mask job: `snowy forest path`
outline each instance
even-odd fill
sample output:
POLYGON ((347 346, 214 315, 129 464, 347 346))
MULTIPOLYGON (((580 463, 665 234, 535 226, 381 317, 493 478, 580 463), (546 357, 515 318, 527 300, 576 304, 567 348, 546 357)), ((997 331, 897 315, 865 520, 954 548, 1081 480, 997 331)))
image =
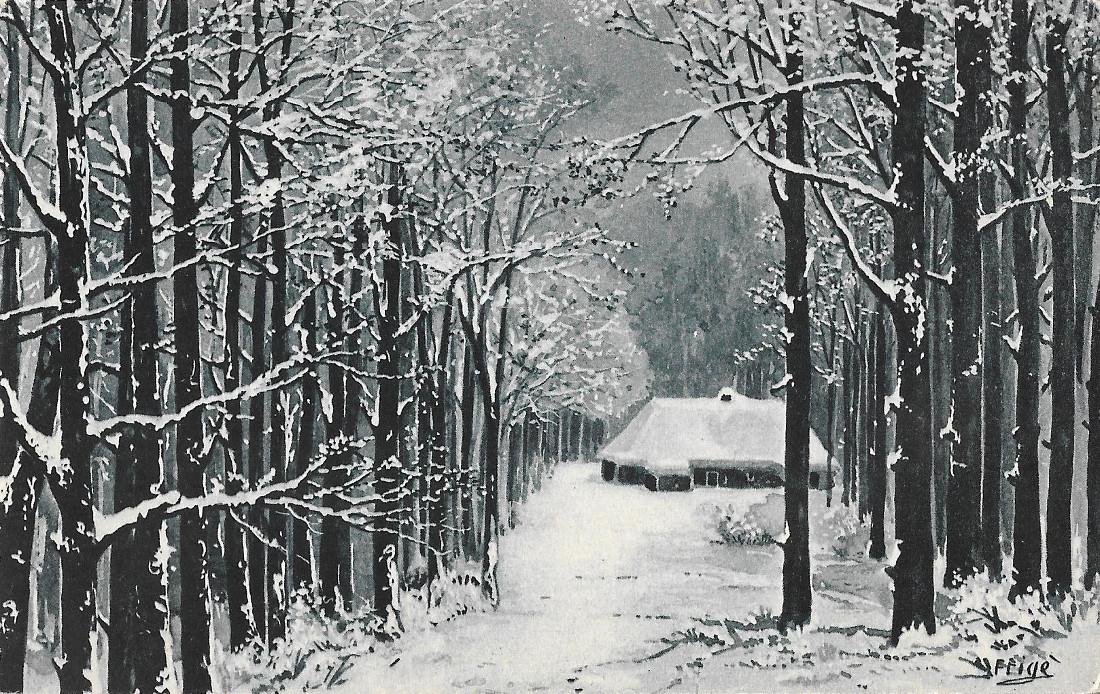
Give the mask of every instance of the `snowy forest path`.
POLYGON ((650 658, 666 648, 661 639, 690 628, 702 617, 746 618, 762 609, 775 609, 780 603, 781 555, 777 548, 732 547, 714 542, 714 533, 701 509, 715 504, 749 506, 775 490, 699 490, 689 493, 653 493, 644 488, 602 482, 597 464, 560 464, 551 480, 519 510, 519 525, 502 537, 499 572, 502 598, 498 611, 464 615, 434 629, 402 640, 396 662, 356 669, 351 678, 359 691, 397 692, 646 691, 665 689, 678 675, 667 659, 650 658))

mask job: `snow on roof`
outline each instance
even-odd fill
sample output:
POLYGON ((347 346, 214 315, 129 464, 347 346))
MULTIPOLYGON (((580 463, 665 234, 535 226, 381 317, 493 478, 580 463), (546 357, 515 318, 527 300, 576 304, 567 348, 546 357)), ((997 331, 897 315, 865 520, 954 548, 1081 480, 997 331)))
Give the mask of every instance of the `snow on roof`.
MULTIPOLYGON (((626 427, 623 431, 598 452, 598 457, 620 464, 645 464, 656 469, 687 469, 689 461, 721 461, 747 467, 782 466, 784 453, 785 406, 782 400, 758 400, 724 390, 717 398, 656 398, 650 401, 626 427)), ((810 436, 810 469, 825 469, 828 454, 812 430, 810 436)))

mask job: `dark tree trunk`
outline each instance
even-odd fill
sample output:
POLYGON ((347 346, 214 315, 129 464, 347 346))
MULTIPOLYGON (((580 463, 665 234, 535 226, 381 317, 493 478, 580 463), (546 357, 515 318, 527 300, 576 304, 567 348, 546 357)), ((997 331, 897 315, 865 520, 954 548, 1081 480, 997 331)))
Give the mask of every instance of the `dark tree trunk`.
POLYGON ((906 628, 924 627, 930 634, 935 631, 933 562, 934 549, 931 519, 931 456, 929 430, 930 389, 928 352, 922 324, 925 308, 925 283, 921 268, 925 250, 924 149, 926 103, 924 77, 920 63, 924 54, 924 17, 911 0, 902 0, 897 7, 898 53, 895 67, 898 78, 896 89, 897 105, 892 132, 892 146, 900 182, 895 183, 899 204, 893 211, 895 272, 903 300, 894 306, 893 314, 897 337, 900 404, 897 416, 898 461, 895 466, 897 535, 901 552, 890 572, 894 585, 894 604, 891 634, 895 642, 906 628))
MULTIPOLYGON (((230 189, 230 220, 228 264, 225 309, 225 391, 231 392, 241 386, 240 314, 241 302, 241 264, 244 223, 241 198, 243 194, 242 167, 242 139, 239 124, 240 108, 229 107, 230 120, 228 134, 230 189)), ((222 514, 224 534, 228 614, 230 630, 230 648, 238 652, 257 636, 249 616, 245 550, 246 532, 228 511, 222 514)), ((228 493, 238 493, 245 487, 244 442, 241 401, 234 398, 225 403, 226 417, 225 485, 228 493)), ((237 27, 230 33, 229 84, 228 97, 232 102, 240 96, 240 65, 244 33, 237 27)))
POLYGON ((871 404, 874 377, 872 360, 874 347, 869 319, 861 322, 861 334, 859 363, 861 368, 861 377, 859 381, 859 408, 854 414, 858 437, 857 462, 857 512, 861 521, 866 521, 870 513, 869 492, 870 487, 869 472, 874 420, 871 404))
POLYGON ((979 151, 983 133, 979 130, 980 88, 979 73, 988 62, 990 36, 981 27, 981 0, 956 0, 955 44, 959 111, 954 123, 953 134, 957 184, 952 207, 952 251, 953 269, 950 293, 952 316, 952 443, 947 492, 947 534, 945 587, 956 586, 978 571, 982 564, 981 525, 982 458, 980 341, 981 337, 981 242, 978 232, 979 196, 979 151))
MULTIPOLYGON (((267 547, 257 533, 266 533, 265 513, 259 506, 253 506, 247 510, 247 521, 251 528, 246 541, 246 562, 252 634, 268 643, 267 598, 268 584, 265 558, 267 547)), ((268 342, 267 326, 268 292, 267 263, 260 261, 253 286, 253 297, 250 326, 250 377, 256 380, 267 369, 268 342)), ((249 401, 248 462, 247 476, 250 488, 258 487, 265 473, 264 461, 267 456, 266 415, 266 395, 258 392, 249 401)), ((261 226, 256 230, 255 252, 261 259, 265 256, 267 245, 263 230, 261 226)))
POLYGON ((1069 128, 1069 113, 1066 71, 1067 36, 1070 19, 1052 8, 1047 17, 1047 99, 1051 149, 1051 170, 1055 184, 1049 221, 1052 252, 1053 316, 1052 362, 1050 379, 1052 400, 1050 461, 1048 483, 1047 518, 1047 561, 1048 591, 1058 597, 1069 591, 1072 583, 1071 530, 1071 501, 1076 418, 1075 401, 1074 313, 1075 306, 1073 203, 1068 185, 1073 165, 1069 128))
MULTIPOLYGON (((1091 311, 1086 311, 1091 280, 1096 213, 1095 207, 1087 204, 1077 207, 1077 290, 1078 309, 1076 326, 1079 336, 1077 353, 1079 360, 1084 352, 1084 337, 1086 325, 1090 325, 1091 341, 1087 388, 1088 428, 1088 447, 1086 471, 1087 523, 1085 586, 1091 590, 1100 571, 1100 330, 1097 325, 1097 313, 1100 309, 1100 285, 1091 311)), ((1089 151, 1095 146, 1094 125, 1094 100, 1095 58, 1091 52, 1086 55, 1081 77, 1077 107, 1079 119, 1079 151, 1089 151)), ((1091 161, 1083 161, 1079 175, 1084 185, 1095 184, 1098 164, 1091 161)), ((1089 5, 1086 11, 1095 22, 1096 8, 1089 5)), ((1078 368, 1078 378, 1082 376, 1082 369, 1078 368)))
POLYGON ((505 499, 508 512, 508 528, 515 528, 515 519, 516 505, 518 501, 518 481, 520 461, 523 454, 523 423, 518 421, 513 423, 508 427, 507 464, 507 473, 505 483, 505 499))
POLYGON ((473 352, 468 338, 465 343, 463 365, 463 380, 461 410, 461 429, 462 433, 460 467, 461 532, 466 559, 472 558, 476 553, 476 541, 474 537, 473 509, 474 499, 472 473, 474 465, 473 456, 473 433, 475 398, 475 377, 476 369, 473 363, 473 352))
MULTIPOLYGON (((272 369, 290 359, 289 328, 287 317, 287 293, 289 286, 287 247, 287 225, 285 205, 280 188, 275 194, 268 222, 271 244, 272 281, 271 286, 271 333, 270 337, 272 369)), ((271 395, 269 439, 269 465, 277 482, 287 479, 288 453, 285 436, 290 425, 284 393, 275 392, 271 395)), ((271 546, 266 547, 266 570, 269 581, 282 574, 285 582, 291 578, 287 560, 289 515, 283 511, 269 511, 268 516, 268 529, 271 546)), ((279 604, 279 592, 268 590, 267 621, 267 642, 271 644, 285 636, 286 604, 279 604)), ((294 2, 290 0, 284 11, 280 10, 282 37, 280 41, 281 64, 287 64, 293 36, 294 2)), ((282 178, 283 153, 271 138, 263 140, 268 181, 282 178)), ((256 45, 263 45, 263 15, 260 0, 254 0, 252 16, 256 45)), ((257 74, 261 92, 268 93, 272 86, 262 53, 257 62, 257 74)), ((282 100, 276 97, 265 105, 263 117, 269 123, 280 115, 282 100)), ((289 600, 290 594, 284 590, 282 599, 289 600)))
POLYGON ((834 474, 834 465, 836 449, 836 430, 835 414, 838 391, 836 384, 835 372, 838 366, 836 353, 838 333, 837 324, 837 310, 835 303, 831 310, 831 318, 832 328, 830 332, 830 339, 828 355, 830 366, 830 376, 826 389, 827 405, 826 448, 827 452, 826 485, 826 508, 831 507, 833 498, 834 474))
MULTIPOLYGON (((528 498, 530 492, 532 479, 532 468, 541 445, 541 422, 532 412, 526 421, 525 455, 522 462, 521 476, 520 497, 521 502, 525 502, 528 498)), ((593 420, 593 446, 597 445, 600 420, 593 420)))
POLYGON ((886 399, 887 354, 885 318, 881 313, 875 313, 873 320, 873 361, 872 425, 873 437, 869 470, 868 490, 871 522, 869 557, 880 560, 886 558, 885 533, 885 511, 888 479, 887 424, 887 417, 885 413, 886 399))
POLYGON ((499 403, 493 395, 493 390, 488 378, 488 366, 485 359, 487 351, 482 337, 479 344, 474 345, 473 352, 476 363, 484 415, 484 434, 485 469, 483 477, 484 492, 482 554, 482 593, 494 605, 498 599, 496 580, 496 565, 497 539, 500 521, 499 508, 499 456, 500 416, 499 403))
MULTIPOLYGON (((40 486, 39 473, 26 464, 21 464, 0 507, 0 604, 9 606, 0 617, 0 691, 22 691, 28 625, 30 553, 37 502, 35 489, 40 486)), ((18 276, 19 234, 14 230, 21 226, 19 215, 19 191, 16 176, 5 171, 3 189, 3 228, 0 232, 0 313, 12 311, 18 304, 18 276)), ((7 31, 7 51, 8 79, 5 92, 5 120, 3 137, 11 151, 18 151, 19 107, 22 89, 20 40, 13 25, 9 24, 7 31)), ((0 376, 14 393, 18 392, 19 366, 18 320, 0 321, 0 376)), ((0 417, 0 478, 10 475, 20 452, 10 412, 0 417)))
MULTIPOLYGON (((287 292, 288 286, 285 213, 280 194, 276 193, 268 225, 271 247, 271 306, 270 333, 267 337, 271 355, 271 368, 278 368, 290 359, 289 332, 287 322, 287 292)), ((279 482, 286 480, 288 455, 286 436, 289 420, 286 404, 287 393, 276 390, 270 394, 268 437, 268 453, 269 469, 274 472, 274 481, 279 482)), ((289 578, 287 559, 288 544, 287 527, 290 518, 284 511, 272 509, 266 512, 268 537, 271 544, 265 547, 267 581, 269 585, 281 575, 284 581, 289 578)), ((287 605, 290 595, 285 591, 272 590, 269 586, 267 609, 267 640, 270 645, 284 637, 287 605)), ((268 145, 265 149, 270 180, 281 178, 281 155, 276 147, 268 145)))
POLYGON ((1100 283, 1098 283, 1093 308, 1090 355, 1089 378, 1087 385, 1088 401, 1088 447, 1086 476, 1087 516, 1086 566, 1084 581, 1086 589, 1092 590, 1100 573, 1100 320, 1096 320, 1100 312, 1100 283))
MULTIPOLYGON (((0 601, 13 603, 18 611, 0 635, 0 675, 5 679, 0 684, 0 691, 22 691, 30 601, 38 597, 30 595, 30 563, 37 506, 44 483, 46 462, 35 458, 31 449, 20 450, 19 473, 12 481, 13 499, 6 507, 0 506, 0 578, 0 601)), ((40 340, 29 405, 27 409, 28 423, 38 431, 48 434, 53 433, 58 405, 60 381, 60 333, 55 329, 46 332, 40 340)), ((48 296, 57 289, 54 256, 48 237, 45 242, 44 294, 48 296)), ((44 312, 43 320, 56 318, 55 312, 44 312)))
MULTIPOLYGON (((1096 209, 1092 204, 1081 204, 1076 207, 1075 262, 1075 296, 1076 300, 1075 325, 1075 349, 1078 380, 1083 379, 1084 373, 1082 365, 1089 314, 1088 308, 1093 266, 1093 250, 1096 209)), ((1095 147, 1095 102, 1094 97, 1095 83, 1095 42, 1084 49, 1078 84, 1076 110, 1078 118, 1078 152, 1089 152, 1095 147)), ((1083 186, 1089 186, 1096 181, 1095 173, 1100 166, 1093 157, 1079 162, 1078 176, 1083 186)), ((1098 15, 1097 8, 1090 3, 1082 10, 1087 14, 1089 25, 1094 27, 1098 15)))
POLYGON ((563 408, 559 413, 560 432, 559 439, 559 452, 560 460, 564 461, 569 459, 569 445, 570 433, 572 429, 572 412, 567 408, 563 408))
MULTIPOLYGON (((951 457, 950 442, 945 433, 949 428, 951 412, 951 391, 952 381, 950 333, 947 329, 949 302, 945 288, 931 286, 929 290, 929 311, 932 318, 928 327, 932 374, 929 383, 932 412, 928 435, 932 441, 935 532, 936 545, 940 553, 944 551, 947 540, 947 491, 951 457)), ((929 267, 940 269, 936 259, 937 249, 945 240, 936 232, 946 226, 942 221, 942 211, 935 200, 928 206, 933 217, 930 226, 931 245, 927 250, 926 261, 929 267)))
MULTIPOLYGON (((320 391, 317 374, 312 369, 303 375, 301 389, 300 422, 295 442, 295 455, 292 468, 287 476, 294 477, 303 473, 308 467, 316 447, 315 437, 320 391)), ((307 522, 288 513, 291 533, 289 547, 290 559, 287 578, 288 600, 293 591, 313 586, 312 555, 312 545, 307 522)), ((309 351, 316 352, 314 336, 317 320, 316 297, 311 295, 305 299, 301 328, 306 341, 305 348, 309 351)))
MULTIPOLYGON (((1014 274, 1020 334, 1017 361, 1016 408, 1016 446, 1015 507, 1013 541, 1013 569, 1015 574, 1012 595, 1016 596, 1041 589, 1042 531, 1040 520, 1039 442, 1040 432, 1039 418, 1040 318, 1039 289, 1035 276, 1036 268, 1029 216, 1025 208, 1019 207, 1012 212, 1010 225, 1013 239, 1014 274)), ((1012 0, 1009 69, 1016 78, 1009 81, 1009 122, 1013 169, 1016 175, 1013 184, 1014 195, 1021 197, 1026 189, 1028 156, 1027 141, 1027 75, 1029 70, 1028 43, 1031 32, 1031 4, 1029 0, 1012 0)))
POLYGON ((378 337, 378 393, 376 418, 377 424, 374 430, 375 450, 375 492, 379 498, 375 507, 376 519, 373 524, 374 610, 376 617, 382 621, 385 629, 392 629, 399 623, 391 583, 398 553, 401 464, 399 438, 401 434, 399 414, 399 369, 400 349, 398 333, 401 319, 401 282, 403 255, 400 209, 402 205, 399 173, 396 165, 389 164, 386 177, 387 189, 385 200, 393 212, 381 222, 388 246, 382 259, 381 296, 375 296, 378 337))
POLYGON ((52 81, 56 135, 56 162, 55 181, 60 219, 52 221, 50 230, 57 242, 61 317, 59 354, 60 384, 59 411, 61 458, 69 460, 68 476, 51 479, 51 487, 60 512, 61 537, 65 540, 61 549, 61 644, 59 682, 62 693, 89 691, 88 673, 91 665, 92 632, 95 627, 96 593, 96 554, 92 483, 91 446, 87 436, 88 403, 91 399, 85 367, 85 330, 78 314, 84 306, 83 288, 88 278, 88 220, 86 138, 82 122, 78 121, 78 83, 74 38, 67 3, 51 0, 45 9, 50 39, 50 49, 57 71, 52 81))
MULTIPOLYGON (((323 608, 329 616, 335 615, 338 606, 347 606, 351 599, 351 565, 350 530, 347 524, 332 516, 325 516, 322 520, 321 538, 319 543, 318 574, 323 608)), ((348 379, 343 369, 330 365, 328 369, 329 390, 332 400, 332 415, 327 424, 327 437, 330 441, 342 434, 350 439, 357 435, 358 389, 354 379, 348 379), (354 410, 348 411, 348 402, 353 404, 354 410), (348 397, 354 390, 354 399, 348 397)), ((359 345, 356 337, 345 338, 345 321, 346 309, 342 286, 330 287, 330 312, 327 341, 334 346, 347 338, 347 352, 358 355, 359 345)), ((340 268, 345 260, 344 246, 338 242, 334 249, 334 267, 340 268)), ((337 485, 345 476, 342 471, 336 470, 329 473, 327 481, 330 487, 337 485)), ((362 224, 357 222, 353 228, 357 238, 362 235, 362 224)), ((336 499, 330 497, 329 506, 340 509, 336 499)), ((337 463, 347 463, 347 457, 342 455, 337 463)), ((358 241, 352 253, 360 251, 358 241)), ((358 296, 353 290, 352 296, 358 296)))
POLYGON ((849 394, 850 399, 849 403, 848 424, 845 435, 847 466, 847 504, 856 504, 858 510, 859 498, 858 491, 861 483, 859 476, 861 452, 861 444, 859 415, 862 407, 862 385, 863 381, 862 356, 863 345, 858 340, 858 331, 856 331, 850 353, 851 365, 851 382, 849 394))
POLYGON ((429 550, 428 579, 430 585, 439 577, 445 561, 445 529, 447 486, 447 434, 446 430, 447 414, 446 400, 448 389, 448 376, 450 360, 451 328, 453 306, 452 295, 448 292, 440 330, 439 347, 435 361, 436 369, 431 379, 431 414, 432 430, 430 436, 431 450, 428 498, 428 546, 429 550))
MULTIPOLYGON (((110 560, 111 584, 108 684, 109 691, 155 692, 168 667, 162 635, 168 625, 166 568, 158 558, 161 541, 160 523, 142 523, 120 533, 113 541, 110 560)), ((161 411, 158 394, 158 357, 156 348, 159 337, 156 288, 148 283, 134 287, 122 310, 118 414, 160 415, 161 411)), ((127 90, 127 143, 129 151, 128 189, 130 202, 124 257, 128 275, 141 275, 155 272, 149 132, 149 111, 145 87, 137 83, 127 90)), ((161 484, 160 445, 156 433, 142 426, 121 432, 115 468, 114 507, 116 511, 136 505, 152 497, 161 484)), ((131 65, 135 67, 145 60, 148 40, 148 3, 144 0, 133 0, 131 15, 131 65)))
MULTIPOLYGON (((194 123, 191 115, 189 41, 189 9, 187 0, 170 0, 169 29, 174 36, 173 47, 177 54, 171 61, 170 85, 174 97, 171 104, 172 144, 172 210, 174 231, 174 263, 186 263, 195 257, 197 206, 194 197, 195 162, 193 148, 194 123)), ((183 688, 189 692, 205 692, 211 690, 209 636, 210 620, 206 557, 207 520, 201 513, 191 512, 180 515, 180 623, 183 688)), ((174 337, 175 358, 174 379, 176 410, 181 411, 201 398, 197 273, 193 263, 173 275, 174 337)), ((184 497, 200 497, 204 491, 204 470, 201 411, 197 409, 180 420, 176 429, 175 451, 179 490, 184 497)))
MULTIPOLYGON (((984 230, 981 235, 982 256, 983 310, 984 315, 982 357, 983 401, 983 420, 982 541, 983 561, 991 578, 1000 580, 1002 572, 1002 470, 1004 462, 1002 418, 1005 406, 1002 362, 1003 344, 1001 293, 1002 289, 1001 264, 1001 231, 999 227, 984 230)), ((977 88, 981 94, 977 116, 978 130, 984 135, 992 128, 994 110, 990 60, 988 49, 992 38, 984 28, 981 35, 986 42, 982 45, 977 88)), ((996 179, 993 171, 983 171, 980 175, 980 200, 982 210, 993 210, 996 205, 996 179)))
POLYGON ((845 506, 850 505, 850 460, 852 444, 850 431, 851 425, 852 391, 851 385, 852 379, 852 342, 845 340, 842 346, 842 365, 841 404, 843 416, 842 431, 843 435, 840 442, 842 450, 841 471, 841 503, 845 506))
MULTIPOLYGON (((435 429, 433 422, 433 406, 436 365, 433 361, 435 353, 434 337, 431 332, 431 313, 427 312, 416 322, 416 356, 413 366, 416 376, 414 387, 414 397, 416 408, 416 445, 414 449, 418 476, 417 512, 419 552, 422 548, 425 561, 426 574, 434 560, 429 544, 429 536, 432 531, 429 519, 431 502, 433 433, 435 429)), ((424 281, 422 268, 417 266, 412 269, 412 295, 424 296, 424 281)), ((415 228, 410 228, 410 251, 418 257, 422 254, 415 228)), ((417 310, 410 302, 410 310, 417 310)))
MULTIPOLYGON (((801 177, 789 174, 785 178, 783 195, 773 185, 773 196, 779 208, 784 230, 785 259, 784 272, 784 291, 792 301, 785 313, 785 326, 791 338, 786 349, 786 371, 789 377, 786 393, 784 455, 784 515, 788 537, 783 544, 783 601, 779 624, 781 630, 807 625, 811 617, 812 597, 810 581, 808 498, 809 470, 809 428, 811 397, 811 334, 807 272, 808 236, 806 222, 805 182, 801 177)), ((804 95, 797 91, 786 99, 784 155, 795 165, 805 165, 804 95)), ((787 54, 786 80, 790 83, 802 82, 803 60, 800 52, 787 54)), ((796 14, 792 20, 796 31, 802 17, 796 14)))

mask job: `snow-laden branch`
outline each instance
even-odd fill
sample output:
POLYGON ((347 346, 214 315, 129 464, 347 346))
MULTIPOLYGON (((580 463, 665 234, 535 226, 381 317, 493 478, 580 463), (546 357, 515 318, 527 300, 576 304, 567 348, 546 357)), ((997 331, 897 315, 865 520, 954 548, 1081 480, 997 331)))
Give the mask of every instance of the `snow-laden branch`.
MULTIPOLYGON (((683 143, 693 127, 707 118, 747 108, 778 104, 795 94, 836 89, 853 86, 883 86, 876 76, 863 73, 853 72, 837 75, 828 75, 771 87, 767 90, 701 107, 650 125, 639 131, 604 142, 604 147, 611 149, 629 149, 635 156, 649 139, 659 133, 675 128, 679 128, 673 144, 683 143)), ((670 147, 666 147, 663 154, 670 155, 670 147)))
MULTIPOLYGON (((19 441, 25 448, 34 454, 35 458, 46 466, 46 470, 60 470, 64 467, 61 451, 60 437, 56 435, 48 435, 41 432, 30 423, 25 413, 18 403, 18 397, 6 376, 0 376, 0 417, 14 424, 19 441)), ((10 474, 0 479, 0 501, 6 500, 11 482, 17 471, 13 468, 10 474)))
POLYGON ((62 227, 65 223, 65 217, 62 211, 47 197, 43 195, 34 184, 22 158, 13 152, 4 138, 0 138, 0 155, 3 159, 5 167, 5 175, 14 176, 35 213, 49 229, 54 230, 62 227))
POLYGON ((820 185, 815 183, 813 189, 817 198, 826 212, 831 224, 841 239, 846 252, 857 273, 864 282, 879 299, 889 306, 893 306, 897 302, 898 290, 892 283, 881 278, 867 262, 858 249, 854 235, 835 208, 828 194, 821 189, 820 185))
MULTIPOLYGON (((190 511, 200 512, 248 507, 260 504, 281 506, 293 503, 301 491, 312 483, 321 486, 326 473, 330 471, 330 461, 360 449, 365 445, 365 440, 340 438, 321 446, 319 452, 311 458, 305 469, 292 478, 281 482, 267 481, 257 488, 234 493, 210 492, 197 497, 185 497, 178 491, 165 492, 131 507, 97 517, 95 522, 97 543, 101 552, 106 549, 117 534, 142 522, 160 522, 166 518, 190 511)), ((372 494, 356 499, 360 503, 372 503, 378 499, 372 494)), ((322 494, 332 494, 336 489, 323 489, 322 494)), ((347 485, 333 485, 338 488, 347 485)))
POLYGON ((898 204, 897 198, 892 190, 882 191, 853 177, 830 173, 801 164, 797 164, 786 158, 772 153, 747 140, 746 145, 753 154, 772 167, 784 173, 799 176, 814 185, 828 185, 870 200, 889 210, 894 209, 898 204))
POLYGON ((884 21, 892 26, 896 19, 896 12, 894 6, 867 0, 839 0, 840 3, 860 12, 884 21))
POLYGON ((978 224, 979 232, 993 226, 1000 222, 1005 216, 1017 208, 1030 206, 1030 205, 1044 202, 1049 199, 1050 195, 1049 191, 1042 191, 1031 196, 1012 200, 1002 205, 995 210, 981 215, 978 224))
POLYGON ((101 438, 116 434, 129 427, 138 427, 160 432, 172 427, 196 412, 200 412, 217 405, 232 401, 247 400, 269 391, 283 388, 300 380, 308 366, 319 364, 333 358, 333 354, 328 353, 314 354, 302 352, 294 355, 289 359, 276 365, 248 383, 229 391, 218 392, 195 400, 177 411, 160 415, 128 414, 88 423, 88 434, 101 438))

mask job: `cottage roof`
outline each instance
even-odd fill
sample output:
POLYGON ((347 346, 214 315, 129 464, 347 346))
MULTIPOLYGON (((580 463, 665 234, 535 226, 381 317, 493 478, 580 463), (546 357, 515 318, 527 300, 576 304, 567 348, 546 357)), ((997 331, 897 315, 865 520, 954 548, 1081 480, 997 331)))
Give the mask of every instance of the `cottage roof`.
MULTIPOLYGON (((643 464, 652 470, 685 469, 691 462, 702 461, 722 462, 748 468, 783 465, 785 421, 785 406, 782 400, 760 400, 724 390, 717 398, 656 398, 647 403, 623 431, 599 451, 599 457, 620 464, 643 464)), ((810 469, 825 469, 827 454, 818 437, 810 431, 810 469)))

